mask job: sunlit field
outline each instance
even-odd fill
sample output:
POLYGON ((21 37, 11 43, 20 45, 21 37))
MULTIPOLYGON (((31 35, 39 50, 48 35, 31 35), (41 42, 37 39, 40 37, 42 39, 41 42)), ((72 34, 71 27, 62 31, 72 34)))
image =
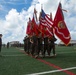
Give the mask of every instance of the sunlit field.
POLYGON ((69 47, 61 46, 56 46, 56 52, 57 56, 56 57, 52 57, 38 58, 36 59, 31 56, 26 54, 23 49, 23 48, 10 47, 8 50, 6 47, 4 47, 2 49, 1 55, 3 56, 0 56, 0 75, 76 75, 76 47, 74 46, 67 46, 69 47))

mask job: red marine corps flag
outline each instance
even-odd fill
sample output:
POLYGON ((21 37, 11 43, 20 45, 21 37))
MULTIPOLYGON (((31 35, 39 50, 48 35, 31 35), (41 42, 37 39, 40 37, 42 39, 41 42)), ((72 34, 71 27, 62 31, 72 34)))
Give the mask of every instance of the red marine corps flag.
POLYGON ((36 15, 37 12, 35 8, 34 9, 33 17, 31 22, 32 28, 33 33, 35 33, 38 37, 38 30, 37 17, 37 13, 36 15))
POLYGON ((66 46, 69 44, 71 38, 70 33, 68 29, 64 20, 63 12, 62 11, 61 4, 60 2, 55 16, 53 25, 54 27, 55 33, 63 42, 66 46))
POLYGON ((31 19, 29 17, 29 22, 28 20, 27 25, 26 34, 30 35, 31 33, 31 19))

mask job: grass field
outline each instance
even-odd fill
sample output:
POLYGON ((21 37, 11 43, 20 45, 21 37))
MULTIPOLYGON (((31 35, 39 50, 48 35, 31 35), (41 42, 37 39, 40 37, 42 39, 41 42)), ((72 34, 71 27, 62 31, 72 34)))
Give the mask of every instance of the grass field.
POLYGON ((48 57, 36 59, 32 57, 31 56, 26 54, 22 49, 23 48, 16 48, 10 47, 9 49, 5 48, 2 48, 2 53, 1 51, 2 56, 0 56, 0 75, 76 75, 76 47, 74 46, 69 47, 61 46, 56 46, 56 52, 57 56, 55 57, 50 58, 48 57))

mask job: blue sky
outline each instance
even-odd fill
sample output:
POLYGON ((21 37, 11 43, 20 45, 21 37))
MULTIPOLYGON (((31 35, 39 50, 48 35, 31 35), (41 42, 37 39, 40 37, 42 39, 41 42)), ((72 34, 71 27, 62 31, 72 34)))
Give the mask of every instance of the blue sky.
POLYGON ((32 0, 26 1, 28 0, 0 0, 0 8, 2 8, 2 12, 1 10, 0 13, 1 17, 0 18, 3 18, 8 12, 9 11, 13 8, 17 10, 19 12, 20 12, 24 9, 27 10, 31 4, 32 0))
MULTIPOLYGON (((2 36, 3 43, 7 43, 9 40, 9 42, 12 41, 18 41, 23 42, 23 39, 26 34, 26 29, 29 16, 30 17, 32 18, 34 6, 36 8, 37 12, 37 16, 39 16, 39 13, 41 9, 41 5, 43 5, 43 10, 44 8, 45 13, 50 14, 51 11, 52 13, 53 19, 54 19, 57 8, 59 1, 61 1, 62 5, 62 8, 67 10, 69 12, 65 13, 67 12, 63 12, 66 24, 70 32, 72 40, 76 40, 76 22, 75 24, 76 20, 76 1, 72 0, 54 0, 55 1, 51 0, 0 0, 0 33, 4 34, 3 35, 3 38, 2 36)), ((59 39, 58 38, 57 42, 61 41, 59 39)))

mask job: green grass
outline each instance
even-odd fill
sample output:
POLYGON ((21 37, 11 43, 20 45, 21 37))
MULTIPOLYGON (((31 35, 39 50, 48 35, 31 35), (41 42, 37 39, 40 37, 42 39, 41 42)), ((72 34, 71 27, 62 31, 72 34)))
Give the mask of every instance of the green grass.
MULTIPOLYGON (((33 73, 43 72, 48 71, 57 70, 56 68, 52 67, 41 62, 36 59, 31 57, 32 56, 29 56, 24 53, 19 50, 21 49, 14 48, 12 47, 8 49, 6 48, 2 48, 2 53, 1 51, 2 57, 0 57, 0 75, 25 75, 33 73)), ((60 46, 56 46, 56 50, 57 56, 54 58, 42 58, 42 59, 51 63, 60 67, 64 69, 65 68, 76 67, 76 49, 73 49, 76 47, 72 46, 70 47, 60 46)), ((47 75, 68 75, 64 72, 58 72, 50 74, 44 74, 47 75)), ((76 73, 76 69, 72 70, 68 70, 74 73, 75 75, 76 73)))

